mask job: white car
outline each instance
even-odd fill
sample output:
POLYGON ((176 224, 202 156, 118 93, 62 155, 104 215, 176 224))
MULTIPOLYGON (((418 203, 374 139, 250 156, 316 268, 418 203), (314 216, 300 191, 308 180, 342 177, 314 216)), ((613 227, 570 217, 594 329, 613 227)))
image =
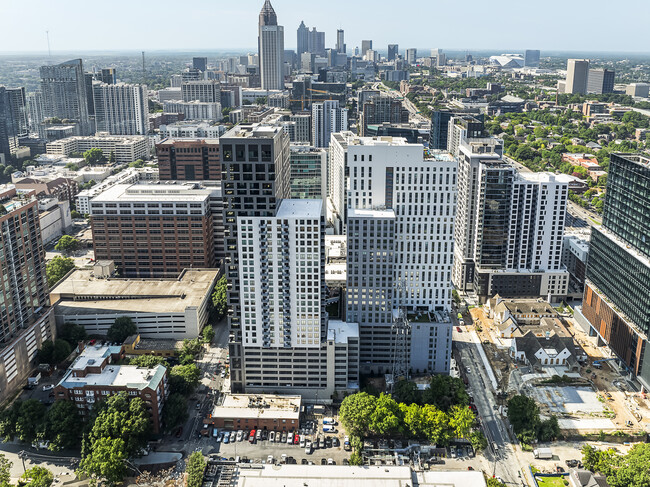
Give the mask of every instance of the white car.
POLYGON ((274 457, 271 455, 270 454, 267 458, 267 464, 273 464, 274 462, 274 457))
POLYGON ((271 431, 269 434, 269 441, 271 442, 275 442, 275 431, 271 431))
POLYGON ((216 442, 219 443, 222 441, 223 437, 223 433, 219 433, 216 439, 216 442))
POLYGON ((243 436, 243 432, 244 431, 240 430, 236 433, 236 441, 242 441, 243 436))
POLYGON ((48 385, 43 385, 42 390, 45 391, 52 390, 54 387, 54 385, 50 385, 52 384, 48 385))

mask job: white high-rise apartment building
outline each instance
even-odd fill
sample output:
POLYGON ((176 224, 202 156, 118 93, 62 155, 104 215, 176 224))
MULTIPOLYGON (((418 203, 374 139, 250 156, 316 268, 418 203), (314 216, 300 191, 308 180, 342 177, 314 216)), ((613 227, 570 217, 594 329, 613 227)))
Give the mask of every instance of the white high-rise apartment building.
POLYGON ((120 83, 116 84, 93 83, 93 93, 95 109, 96 126, 97 132, 106 132, 112 135, 144 135, 148 133, 148 119, 149 115, 147 89, 146 85, 120 83))
POLYGON ((589 60, 585 59, 568 59, 567 64, 567 75, 564 93, 575 94, 586 94, 587 90, 589 71, 589 60))
MULTIPOLYGON (((453 257, 453 239, 457 184, 457 159, 445 152, 426 152, 421 144, 408 144, 404 138, 381 138, 359 137, 348 131, 332 135, 331 150, 331 170, 345 174, 345 200, 348 240, 348 319, 359 323, 360 337, 360 365, 363 370, 387 372, 392 361, 391 334, 392 317, 387 317, 386 312, 401 306, 414 315, 422 315, 420 322, 412 327, 409 361, 412 369, 447 372, 450 364, 451 323, 448 315, 452 298, 451 273, 453 257)), ((332 199, 341 200, 341 195, 331 194, 332 199)))
POLYGON ((259 346, 275 348, 292 347, 319 348, 326 326, 324 309, 325 295, 323 260, 324 250, 324 223, 323 204, 321 200, 283 200, 275 217, 243 217, 238 219, 238 240, 243 346, 259 346))
POLYGON ((316 147, 328 147, 330 142, 331 135, 338 132, 345 131, 348 129, 348 115, 347 108, 341 108, 338 100, 328 100, 312 104, 312 144, 316 147))
POLYGON ((259 35, 258 39, 259 59, 261 86, 262 90, 284 90, 284 27, 277 25, 277 16, 269 0, 266 0, 259 16, 259 35))

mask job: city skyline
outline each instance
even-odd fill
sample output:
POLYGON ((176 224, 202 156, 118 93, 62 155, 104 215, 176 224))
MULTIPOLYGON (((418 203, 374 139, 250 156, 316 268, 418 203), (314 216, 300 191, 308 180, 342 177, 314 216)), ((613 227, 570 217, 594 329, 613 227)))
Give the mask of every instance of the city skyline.
MULTIPOLYGON (((335 47, 337 29, 345 29, 348 51, 360 45, 362 39, 372 39, 379 50, 385 50, 388 44, 398 43, 403 51, 409 47, 421 48, 442 46, 450 50, 501 50, 530 48, 563 51, 645 52, 640 48, 635 49, 628 46, 643 46, 643 22, 650 14, 650 3, 634 0, 628 7, 636 13, 623 23, 613 24, 602 14, 608 5, 602 0, 568 3, 557 0, 550 0, 544 9, 529 13, 530 22, 521 22, 521 13, 510 0, 498 0, 496 5, 470 1, 466 7, 473 14, 460 18, 452 2, 445 2, 435 7, 424 6, 412 0, 401 4, 406 19, 397 26, 393 17, 380 14, 382 7, 391 7, 387 2, 375 3, 376 13, 369 12, 360 4, 351 4, 336 0, 329 3, 327 9, 309 9, 295 0, 276 0, 273 4, 281 24, 290 32, 295 32, 302 21, 326 33, 326 47, 335 47), (591 32, 607 28, 607 36, 585 36, 583 31, 569 27, 577 20, 590 27, 591 32), (564 25, 563 36, 548 37, 549 27, 561 29, 564 25), (462 44, 458 44, 458 21, 463 25, 462 44), (340 15, 327 15, 328 12, 345 12, 344 21, 340 15), (501 29, 485 28, 496 23, 507 28, 501 29)), ((83 16, 92 15, 94 7, 76 0, 67 0, 68 8, 62 9, 60 4, 47 4, 30 12, 30 24, 10 23, 0 34, 1 52, 48 52, 47 30, 52 52, 68 52, 78 48, 80 36, 84 37, 83 48, 88 51, 117 50, 201 50, 254 49, 257 36, 255 22, 263 1, 247 0, 242 7, 216 10, 206 0, 199 0, 196 9, 183 11, 186 21, 175 27, 174 43, 162 44, 154 33, 160 28, 152 23, 142 23, 138 20, 152 12, 145 4, 128 4, 122 0, 113 3, 114 9, 101 11, 102 21, 122 27, 102 30, 89 23, 81 22, 83 16), (196 21, 219 26, 216 30, 197 28, 196 21), (131 16, 125 17, 122 7, 128 7, 131 16)), ((10 17, 19 17, 24 9, 18 3, 11 1, 1 9, 10 17)), ((164 0, 157 5, 157 11, 164 12, 176 5, 164 0)), ((295 49, 295 34, 288 37, 287 49, 295 49)))

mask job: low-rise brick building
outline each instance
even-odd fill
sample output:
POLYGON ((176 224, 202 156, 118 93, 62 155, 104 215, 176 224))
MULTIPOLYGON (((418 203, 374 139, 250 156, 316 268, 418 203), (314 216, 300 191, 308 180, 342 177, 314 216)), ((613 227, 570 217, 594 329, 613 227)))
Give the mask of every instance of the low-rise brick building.
POLYGON ((246 429, 265 429, 269 431, 296 431, 299 427, 301 408, 301 396, 260 395, 252 394, 227 394, 224 399, 222 404, 214 407, 210 417, 204 420, 204 426, 212 426, 219 429, 233 430, 246 429))
POLYGON ((130 398, 139 397, 143 400, 152 420, 152 428, 154 433, 160 432, 162 409, 169 394, 167 369, 161 365, 151 368, 115 364, 117 360, 124 357, 124 346, 91 345, 83 350, 54 389, 56 399, 74 401, 81 415, 87 415, 95 404, 114 394, 125 392, 130 398))

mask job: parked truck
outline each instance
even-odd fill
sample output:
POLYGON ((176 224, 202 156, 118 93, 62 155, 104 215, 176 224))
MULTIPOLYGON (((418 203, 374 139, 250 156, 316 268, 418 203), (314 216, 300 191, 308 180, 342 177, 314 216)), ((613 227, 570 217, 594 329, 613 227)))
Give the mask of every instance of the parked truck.
POLYGON ((42 377, 42 375, 40 371, 36 371, 29 377, 28 378, 28 385, 33 386, 37 386, 42 377))
POLYGON ((538 448, 533 451, 535 459, 551 459, 554 457, 550 448, 538 448))

